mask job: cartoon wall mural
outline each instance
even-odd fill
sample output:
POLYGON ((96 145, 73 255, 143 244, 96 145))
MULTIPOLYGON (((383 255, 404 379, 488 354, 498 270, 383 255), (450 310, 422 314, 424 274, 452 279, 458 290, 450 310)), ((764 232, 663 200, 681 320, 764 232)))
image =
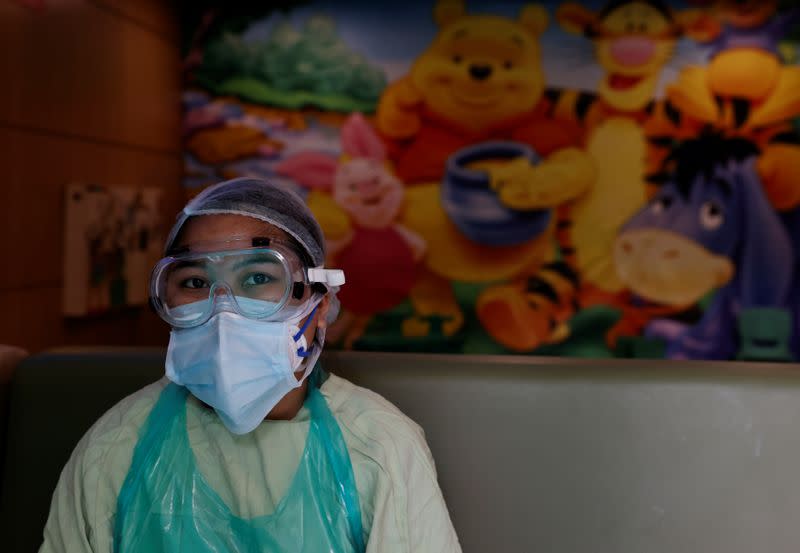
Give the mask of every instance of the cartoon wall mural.
POLYGON ((372 315, 391 309, 407 298, 416 279, 418 266, 424 256, 426 244, 423 238, 399 223, 398 218, 404 202, 404 186, 386 165, 386 147, 363 116, 356 112, 343 123, 341 130, 341 139, 344 156, 342 161, 316 152, 299 153, 277 164, 276 173, 289 177, 302 186, 327 191, 335 204, 325 203, 324 196, 311 196, 309 203, 318 216, 326 238, 327 253, 330 264, 345 271, 349 285, 337 293, 343 310, 342 316, 330 329, 328 339, 335 343, 341 338, 345 347, 350 348, 364 333, 372 315), (331 216, 338 213, 340 219, 346 219, 345 225, 331 223, 331 216))
POLYGON ((800 187, 800 55, 800 11, 795 2, 706 0, 602 0, 545 2, 437 0, 377 3, 312 0, 283 2, 257 8, 201 9, 189 14, 184 73, 185 188, 188 197, 220 179, 253 175, 292 185, 317 215, 326 237, 329 263, 345 270, 348 282, 339 293, 344 311, 327 335, 333 346, 347 349, 613 357, 792 360, 800 358, 800 323, 796 314, 800 187))
POLYGON ((670 87, 669 96, 674 103, 701 120, 714 122, 724 115, 720 110, 731 105, 736 125, 756 127, 775 123, 793 115, 800 106, 800 67, 785 65, 780 48, 781 41, 800 20, 800 6, 795 5, 778 12, 778 0, 720 0, 708 3, 710 9, 688 27, 688 34, 700 43, 709 44, 708 63, 705 67, 690 66, 683 70, 677 83, 670 87), (754 111, 747 117, 749 108, 754 111))
POLYGON ((617 238, 615 257, 620 276, 632 292, 647 299, 677 306, 689 306, 716 289, 716 294, 700 320, 692 325, 653 323, 650 331, 663 334, 669 357, 688 359, 722 359, 759 353, 761 357, 788 358, 792 326, 796 281, 793 241, 797 241, 794 212, 787 213, 785 222, 767 200, 755 167, 758 150, 752 142, 739 138, 725 138, 718 134, 703 133, 697 138, 685 141, 673 151, 664 164, 660 189, 651 202, 623 226, 617 238))

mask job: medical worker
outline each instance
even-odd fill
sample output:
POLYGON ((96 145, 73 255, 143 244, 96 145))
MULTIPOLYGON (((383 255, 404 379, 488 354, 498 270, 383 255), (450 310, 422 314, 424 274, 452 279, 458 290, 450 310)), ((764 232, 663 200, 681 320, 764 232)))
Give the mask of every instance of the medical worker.
POLYGON ((460 547, 438 484, 433 459, 419 427, 383 398, 323 370, 318 363, 327 323, 336 317, 335 290, 345 282, 343 272, 326 267, 322 232, 303 200, 289 189, 254 179, 234 179, 205 189, 183 209, 167 240, 165 257, 156 265, 151 278, 151 302, 160 315, 172 328, 166 361, 166 377, 126 398, 101 417, 80 441, 61 474, 52 502, 40 552, 343 552, 456 552, 460 547))

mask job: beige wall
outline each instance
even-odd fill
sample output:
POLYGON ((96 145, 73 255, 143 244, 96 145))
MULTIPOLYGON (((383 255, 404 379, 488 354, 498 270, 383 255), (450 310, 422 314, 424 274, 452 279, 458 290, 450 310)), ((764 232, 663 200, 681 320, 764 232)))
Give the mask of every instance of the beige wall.
POLYGON ((48 0, 44 11, 35 11, 13 2, 0 2, 0 73, 3 77, 0 93, 0 342, 38 351, 52 346, 82 344, 166 344, 167 328, 146 308, 132 308, 123 313, 91 319, 66 321, 61 316, 63 262, 62 241, 64 185, 74 180, 120 186, 158 186, 164 189, 164 214, 171 218, 180 204, 180 72, 179 35, 176 21, 166 0, 48 0))

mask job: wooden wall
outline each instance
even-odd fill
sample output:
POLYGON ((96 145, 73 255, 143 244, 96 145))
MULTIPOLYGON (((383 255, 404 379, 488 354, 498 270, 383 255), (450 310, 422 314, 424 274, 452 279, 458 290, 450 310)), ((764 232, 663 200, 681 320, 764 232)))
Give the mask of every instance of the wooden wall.
POLYGON ((122 313, 78 321, 65 321, 61 315, 63 262, 62 239, 64 186, 72 180, 120 186, 158 186, 164 188, 164 214, 170 221, 181 204, 180 175, 180 65, 178 25, 167 0, 46 0, 44 10, 33 10, 13 1, 0 1, 0 74, 4 76, 0 92, 0 318, 0 342, 24 347, 32 352, 60 345, 166 345, 169 329, 147 308, 132 308, 122 313))

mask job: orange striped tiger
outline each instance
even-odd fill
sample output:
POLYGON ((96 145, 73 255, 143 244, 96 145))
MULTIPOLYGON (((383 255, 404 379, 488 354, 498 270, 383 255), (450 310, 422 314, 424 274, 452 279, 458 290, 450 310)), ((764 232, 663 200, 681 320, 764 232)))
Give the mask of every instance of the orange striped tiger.
POLYGON ((574 270, 565 261, 556 261, 544 265, 536 274, 507 285, 489 287, 478 298, 476 309, 481 315, 481 319, 488 329, 498 328, 504 330, 492 335, 495 340, 509 349, 522 352, 532 350, 544 344, 558 343, 569 336, 568 320, 581 308, 578 301, 579 279, 574 270), (511 320, 516 324, 508 324, 511 320))
POLYGON ((649 143, 647 162, 648 174, 656 173, 672 148, 681 141, 696 136, 705 128, 724 132, 727 136, 745 138, 756 144, 760 150, 757 168, 767 196, 775 208, 781 211, 791 209, 800 204, 800 142, 791 120, 780 121, 768 126, 754 128, 749 125, 754 107, 752 103, 738 98, 718 99, 720 118, 714 122, 704 122, 685 114, 668 99, 654 104, 651 115, 643 127, 649 143))
POLYGON ((630 139, 641 152, 641 165, 627 161, 622 148, 611 162, 625 175, 621 182, 613 182, 612 171, 601 169, 592 186, 580 190, 561 204, 548 206, 554 210, 555 220, 553 234, 561 260, 558 264, 549 264, 520 281, 492 289, 480 295, 476 304, 476 312, 483 326, 496 341, 515 351, 531 351, 540 345, 558 342, 569 335, 568 322, 579 309, 601 304, 621 307, 627 304, 628 297, 613 265, 612 248, 617 228, 646 201, 643 164, 646 145, 642 125, 649 115, 648 109, 624 111, 611 106, 597 95, 585 92, 551 89, 546 92, 550 107, 548 116, 571 123, 585 130, 585 149, 596 158, 607 158, 598 149, 604 148, 610 132, 619 140, 610 142, 618 144, 630 139))

